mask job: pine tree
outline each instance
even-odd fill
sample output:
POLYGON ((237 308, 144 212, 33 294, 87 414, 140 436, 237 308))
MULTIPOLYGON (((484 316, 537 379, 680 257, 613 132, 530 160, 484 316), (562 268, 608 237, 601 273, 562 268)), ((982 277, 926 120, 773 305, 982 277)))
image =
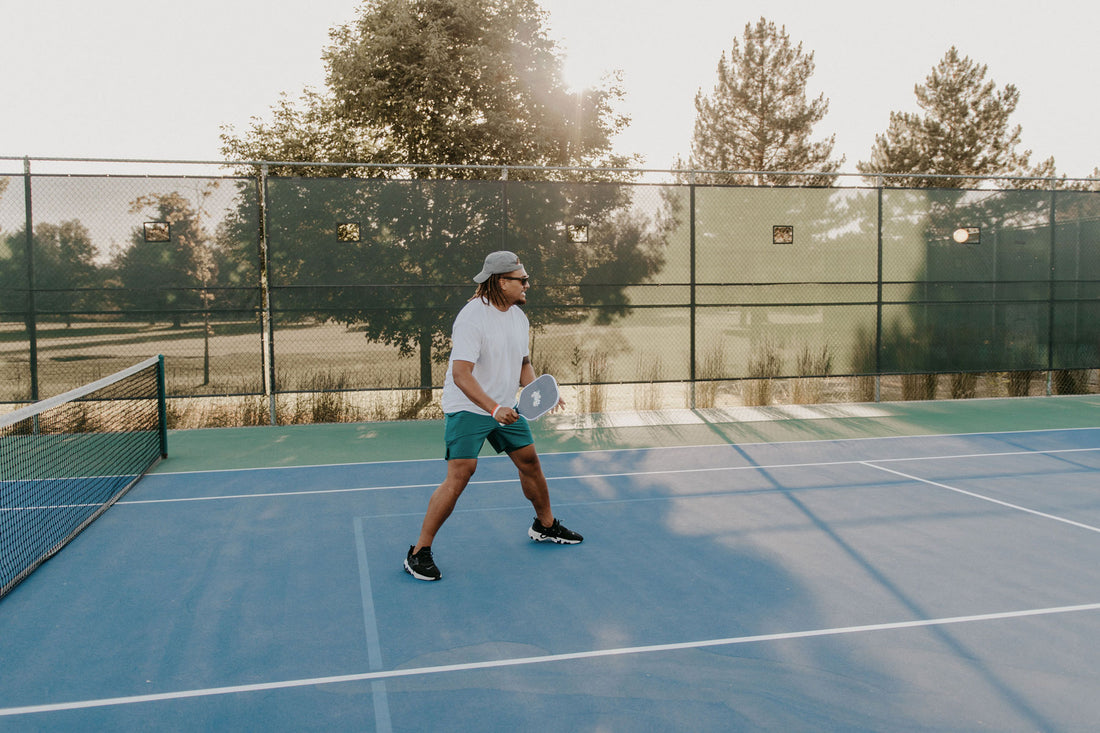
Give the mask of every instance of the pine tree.
MULTIPOLYGON (((960 177, 949 179, 934 179, 918 176, 890 178, 891 185, 960 188, 974 187, 978 182, 969 176, 1054 176, 1054 159, 1050 158, 1033 167, 1029 163, 1031 151, 1017 152, 1022 132, 1020 125, 1010 126, 1010 118, 1019 101, 1019 90, 1010 84, 999 89, 992 80, 986 80, 987 66, 975 63, 952 46, 922 84, 915 86, 916 101, 924 113, 891 112, 888 130, 877 137, 869 161, 857 163, 857 169, 863 174, 934 174, 960 177)), ((1014 187, 1029 187, 1028 181, 1007 182, 1014 187)))
MULTIPOLYGON (((793 45, 785 29, 761 17, 755 26, 747 23, 741 41, 735 38, 729 56, 724 51, 717 66, 718 80, 711 95, 697 93, 695 100, 696 118, 688 167, 697 171, 809 171, 827 173, 835 172, 844 161, 831 159, 836 136, 817 142, 811 140, 814 126, 825 117, 829 102, 822 94, 810 101, 807 96, 807 84, 815 69, 813 53, 804 53, 801 44, 793 45)), ((830 176, 798 177, 755 174, 717 175, 704 173, 696 176, 696 181, 767 185, 789 185, 793 183, 826 183, 830 176)))

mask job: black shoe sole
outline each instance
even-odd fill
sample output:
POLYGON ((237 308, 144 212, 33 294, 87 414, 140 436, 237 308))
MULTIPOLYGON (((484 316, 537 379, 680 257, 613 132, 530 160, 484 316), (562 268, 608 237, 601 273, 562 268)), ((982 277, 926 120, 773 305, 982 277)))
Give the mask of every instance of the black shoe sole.
POLYGON ((412 570, 407 560, 404 563, 404 571, 416 579, 423 581, 437 581, 441 579, 441 575, 434 577, 423 575, 412 570))
POLYGON ((583 539, 574 540, 551 536, 543 533, 537 532, 532 526, 528 532, 530 538, 537 542, 550 542, 558 544, 567 544, 569 545, 582 543, 583 539))

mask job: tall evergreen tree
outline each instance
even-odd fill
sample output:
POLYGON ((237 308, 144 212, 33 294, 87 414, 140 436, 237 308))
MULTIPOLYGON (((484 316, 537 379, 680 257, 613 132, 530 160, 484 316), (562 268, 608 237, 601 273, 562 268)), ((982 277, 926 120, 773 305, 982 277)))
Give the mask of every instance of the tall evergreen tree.
MULTIPOLYGON (((915 175, 891 179, 892 185, 966 188, 975 186, 978 182, 968 176, 1055 176, 1054 159, 1050 158, 1034 166, 1030 165, 1031 150, 1017 152, 1022 132, 1021 125, 1011 126, 1010 119, 1019 102, 1019 90, 1010 84, 999 89, 993 80, 987 80, 987 66, 977 64, 952 46, 923 83, 916 85, 914 92, 922 113, 891 112, 888 130, 877 137, 869 160, 857 163, 857 169, 863 174, 935 174, 961 177, 952 179, 932 179, 915 175)), ((1014 187, 1030 187, 1026 180, 1008 183, 1014 187)))
MULTIPOLYGON (((754 25, 746 24, 741 40, 735 38, 729 56, 724 51, 717 66, 718 80, 710 96, 698 91, 695 100, 696 118, 688 167, 698 171, 807 171, 829 173, 836 172, 844 160, 831 160, 835 136, 816 142, 812 141, 813 127, 826 116, 829 102, 822 94, 811 100, 807 97, 807 84, 815 69, 813 53, 804 53, 801 44, 793 45, 785 29, 762 18, 754 25)), ((697 181, 768 185, 827 182, 831 177, 792 177, 754 174, 696 176, 697 181)))

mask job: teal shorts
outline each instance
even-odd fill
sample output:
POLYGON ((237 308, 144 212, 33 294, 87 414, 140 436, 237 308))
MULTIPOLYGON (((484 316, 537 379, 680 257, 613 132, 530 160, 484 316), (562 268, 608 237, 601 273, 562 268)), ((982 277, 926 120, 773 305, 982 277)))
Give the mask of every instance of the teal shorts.
POLYGON ((445 430, 446 460, 457 459, 477 459, 486 438, 497 453, 511 453, 534 442, 527 420, 522 417, 510 425, 503 425, 490 415, 462 411, 445 414, 445 430))

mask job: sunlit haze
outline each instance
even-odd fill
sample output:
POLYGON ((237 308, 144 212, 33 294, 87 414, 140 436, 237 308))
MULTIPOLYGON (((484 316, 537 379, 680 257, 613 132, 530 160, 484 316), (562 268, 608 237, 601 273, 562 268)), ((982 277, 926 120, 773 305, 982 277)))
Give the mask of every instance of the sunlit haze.
MULTIPOLYGON (((793 41, 815 55, 816 71, 809 89, 830 99, 829 113, 815 130, 817 139, 836 134, 835 156, 846 156, 845 172, 869 157, 875 135, 884 132, 891 110, 917 111, 913 91, 952 45, 989 69, 987 79, 1019 87, 1020 102, 1012 121, 1023 126, 1023 147, 1033 151, 1032 162, 1054 155, 1060 173, 1084 177, 1100 164, 1100 139, 1094 132, 1100 101, 1088 76, 1093 65, 1095 28, 1100 27, 1100 4, 1063 2, 1037 3, 1020 0, 924 0, 918 3, 885 3, 866 0, 781 0, 717 3, 712 0, 543 0, 551 35, 566 53, 565 74, 571 84, 591 84, 609 71, 620 70, 632 124, 617 143, 618 152, 643 154, 647 168, 667 168, 689 151, 696 91, 712 89, 719 56, 760 16, 785 27, 793 41)), ((229 124, 242 133, 252 117, 266 118, 282 91, 295 98, 305 86, 323 87, 325 73, 320 58, 331 27, 354 19, 359 4, 350 0, 313 0, 308 3, 275 5, 259 0, 197 0, 184 4, 112 0, 94 4, 78 0, 4 1, 4 41, 0 46, 0 101, 0 156, 220 159, 220 126, 229 124)))

